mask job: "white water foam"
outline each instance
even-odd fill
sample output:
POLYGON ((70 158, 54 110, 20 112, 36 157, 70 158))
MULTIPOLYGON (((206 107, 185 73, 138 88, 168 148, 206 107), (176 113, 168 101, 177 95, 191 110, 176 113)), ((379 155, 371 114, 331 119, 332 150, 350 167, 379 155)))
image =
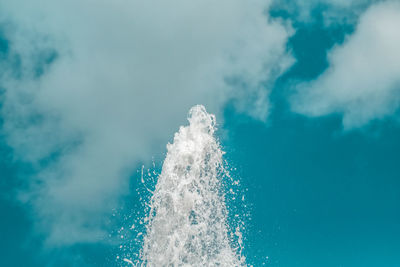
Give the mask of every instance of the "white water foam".
POLYGON ((214 115, 208 114, 203 106, 199 105, 191 108, 188 118, 189 126, 181 127, 174 137, 173 143, 167 145, 168 152, 152 197, 149 203, 150 208, 149 213, 145 220, 146 230, 140 255, 140 266, 245 266, 245 258, 241 255, 242 247, 242 239, 239 227, 232 231, 228 224, 228 214, 222 189, 222 178, 227 177, 223 162, 223 153, 218 142, 214 136, 216 119, 214 115), (236 246, 233 237, 236 236, 236 246))

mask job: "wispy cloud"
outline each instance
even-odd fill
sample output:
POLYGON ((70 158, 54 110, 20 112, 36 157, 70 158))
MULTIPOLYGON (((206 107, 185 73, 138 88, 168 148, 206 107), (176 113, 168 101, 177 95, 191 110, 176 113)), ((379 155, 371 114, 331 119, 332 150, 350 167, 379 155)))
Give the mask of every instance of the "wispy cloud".
POLYGON ((382 0, 315 0, 301 1, 279 0, 274 0, 274 9, 284 10, 294 19, 298 22, 305 23, 314 23, 316 19, 318 20, 322 18, 325 25, 329 27, 332 24, 341 24, 346 23, 351 24, 355 23, 360 15, 372 4, 382 0), (320 14, 317 16, 314 14, 320 14))
POLYGON ((374 119, 379 119, 392 114, 397 110, 400 104, 400 56, 399 52, 400 42, 400 3, 392 1, 372 5, 361 17, 354 34, 350 35, 342 45, 334 47, 329 54, 329 68, 319 77, 315 81, 298 84, 297 93, 292 99, 293 109, 298 112, 312 116, 318 116, 333 113, 343 114, 343 124, 345 128, 350 128, 362 126, 374 119))
POLYGON ((102 238, 106 228, 103 216, 109 215, 120 195, 127 192, 128 176, 137 162, 149 160, 157 144, 165 143, 183 120, 188 108, 202 102, 212 113, 219 113, 226 100, 233 99, 238 109, 262 120, 268 116, 268 88, 262 85, 269 84, 292 63, 292 58, 286 51, 286 42, 292 30, 281 21, 272 21, 265 13, 270 3, 263 1, 223 0, 167 1, 101 1, 81 0, 55 1, 1 0, 1 19, 7 25, 5 33, 10 45, 7 62, 1 68, 9 71, 1 77, 1 82, 6 89, 2 114, 9 143, 13 148, 18 159, 33 163, 39 172, 30 178, 30 191, 20 197, 32 203, 34 216, 50 243, 61 244, 96 241, 102 238))

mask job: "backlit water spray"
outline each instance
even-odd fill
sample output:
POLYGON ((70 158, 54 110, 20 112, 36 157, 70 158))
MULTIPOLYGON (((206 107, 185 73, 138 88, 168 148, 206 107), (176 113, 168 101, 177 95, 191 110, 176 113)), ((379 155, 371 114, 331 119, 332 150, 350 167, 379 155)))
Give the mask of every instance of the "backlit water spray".
POLYGON ((173 143, 167 145, 167 154, 153 194, 148 203, 148 213, 144 221, 146 233, 143 238, 142 246, 137 263, 133 263, 130 259, 124 258, 125 262, 132 265, 147 266, 245 266, 245 259, 241 252, 243 243, 240 222, 233 226, 228 217, 235 214, 228 214, 225 192, 232 193, 232 189, 222 186, 229 184, 238 184, 229 175, 224 163, 222 151, 218 142, 214 135, 216 128, 215 116, 207 113, 203 106, 199 105, 191 108, 188 118, 189 126, 181 127, 174 137, 173 143))

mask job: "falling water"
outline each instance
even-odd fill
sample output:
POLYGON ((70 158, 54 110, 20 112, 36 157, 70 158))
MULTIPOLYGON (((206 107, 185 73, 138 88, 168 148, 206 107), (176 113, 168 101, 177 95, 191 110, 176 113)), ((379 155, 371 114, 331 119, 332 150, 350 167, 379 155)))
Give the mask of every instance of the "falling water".
POLYGON ((188 118, 189 126, 181 127, 174 137, 173 143, 167 145, 168 152, 154 191, 149 203, 149 213, 145 220, 146 230, 140 255, 140 266, 245 266, 245 260, 241 253, 242 240, 239 228, 233 230, 228 221, 228 213, 222 188, 222 179, 227 176, 222 157, 223 153, 218 142, 214 136, 216 119, 214 115, 208 114, 203 106, 198 105, 191 108, 188 118))

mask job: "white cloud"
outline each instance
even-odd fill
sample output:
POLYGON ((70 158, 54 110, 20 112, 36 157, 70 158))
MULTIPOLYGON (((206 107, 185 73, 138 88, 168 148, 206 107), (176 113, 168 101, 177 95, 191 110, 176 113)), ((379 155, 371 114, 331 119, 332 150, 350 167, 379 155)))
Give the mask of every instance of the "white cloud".
POLYGON ((41 1, 18 0, 12 1, 0 0, 2 22, 7 23, 6 35, 10 42, 9 63, 20 56, 22 72, 18 76, 6 72, 0 79, 6 90, 2 113, 9 142, 19 158, 36 164, 39 172, 31 182, 32 191, 23 198, 33 203, 33 213, 40 217, 39 225, 49 237, 49 242, 62 244, 97 240, 104 235, 104 215, 109 215, 119 196, 127 191, 128 175, 140 160, 148 161, 160 143, 166 143, 180 124, 184 123, 187 111, 193 104, 205 104, 210 112, 219 113, 226 100, 233 99, 238 109, 262 120, 268 115, 268 89, 261 84, 270 83, 291 64, 292 59, 285 49, 291 30, 280 21, 272 21, 264 12, 269 5, 267 1, 222 0, 166 1, 91 0, 41 1), (47 52, 50 56, 53 49, 57 54, 56 60, 46 68, 42 76, 37 77, 35 67, 47 52), (56 158, 51 163, 43 165, 43 160, 50 157, 56 158))
POLYGON ((329 68, 319 77, 314 81, 300 84, 297 89, 297 94, 292 98, 293 110, 311 116, 319 116, 331 113, 338 113, 343 114, 343 124, 345 128, 359 127, 374 119, 380 119, 394 113, 400 104, 400 32, 400 2, 387 1, 370 7, 362 16, 354 34, 350 35, 342 45, 333 48, 329 55, 329 68))

